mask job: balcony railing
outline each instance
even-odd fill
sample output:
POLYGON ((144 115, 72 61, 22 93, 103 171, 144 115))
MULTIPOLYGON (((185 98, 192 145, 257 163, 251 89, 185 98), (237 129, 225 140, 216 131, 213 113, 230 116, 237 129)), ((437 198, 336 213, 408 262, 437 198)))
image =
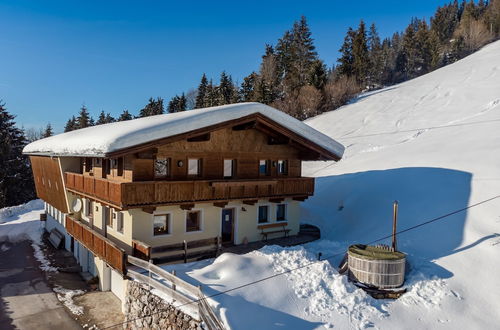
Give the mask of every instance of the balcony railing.
POLYGON ((66 187, 71 191, 101 200, 123 208, 147 205, 170 204, 186 203, 208 201, 223 201, 239 199, 278 198, 301 196, 311 196, 314 192, 314 178, 284 178, 237 180, 202 180, 180 181, 152 181, 130 182, 118 182, 86 176, 74 173, 66 172, 66 187))
POLYGON ((99 257, 116 270, 122 274, 126 273, 125 263, 126 255, 123 249, 120 248, 110 240, 89 227, 85 224, 67 215, 65 225, 67 232, 88 249, 95 255, 99 257))

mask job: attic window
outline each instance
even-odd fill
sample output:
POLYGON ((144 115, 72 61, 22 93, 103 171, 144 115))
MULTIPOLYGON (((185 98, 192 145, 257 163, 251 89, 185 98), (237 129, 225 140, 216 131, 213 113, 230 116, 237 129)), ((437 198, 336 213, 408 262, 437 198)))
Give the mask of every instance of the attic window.
POLYGON ((210 139, 210 133, 205 133, 207 134, 204 134, 188 138, 187 141, 190 142, 196 142, 209 141, 210 139))
POLYGON ((269 136, 268 140, 268 144, 271 145, 282 145, 287 144, 289 143, 289 139, 287 137, 283 136, 277 137, 269 136))

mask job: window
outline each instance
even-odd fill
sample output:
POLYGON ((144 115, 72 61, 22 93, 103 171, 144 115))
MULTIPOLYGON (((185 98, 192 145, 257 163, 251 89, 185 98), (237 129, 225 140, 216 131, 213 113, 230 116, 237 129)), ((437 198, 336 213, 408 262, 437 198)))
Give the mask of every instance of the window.
POLYGON ((85 172, 91 172, 93 167, 92 160, 92 158, 85 158, 85 172))
POLYGON ((123 226, 124 228, 123 221, 123 213, 121 212, 115 211, 115 212, 117 219, 117 228, 116 230, 121 233, 123 233, 123 226))
POLYGON ((258 223, 265 223, 269 221, 269 206, 265 205, 261 206, 259 206, 258 211, 258 223))
POLYGON ((153 234, 154 236, 165 235, 170 234, 170 214, 164 214, 160 215, 154 215, 153 222, 153 234))
POLYGON ((224 159, 224 178, 230 178, 234 176, 234 160, 232 159, 224 159))
MULTIPOLYGON (((104 174, 105 171, 106 175, 110 175, 111 173, 111 163, 110 159, 105 159, 103 162, 103 172, 104 174)), ((103 174, 103 179, 105 177, 103 174)))
POLYGON ((85 199, 84 202, 84 215, 89 218, 92 218, 93 216, 93 203, 91 200, 87 199, 85 199))
POLYGON ((186 232, 200 231, 201 229, 201 212, 199 211, 188 211, 186 215, 186 232))
POLYGON ((277 205, 276 214, 276 220, 279 221, 286 221, 286 204, 279 204, 277 205))
POLYGON ((201 172, 201 160, 199 159, 188 159, 188 175, 193 176, 200 176, 201 172))
POLYGON ((117 171, 116 175, 119 176, 123 176, 123 168, 124 170, 123 161, 124 160, 123 157, 121 157, 116 160, 117 162, 117 171))
POLYGON ((154 164, 155 178, 165 178, 169 176, 170 174, 170 159, 164 158, 157 158, 154 164))
POLYGON ((259 174, 262 175, 268 175, 269 173, 269 161, 267 160, 260 160, 259 163, 259 174))
POLYGON ((113 227, 113 220, 110 216, 110 208, 108 207, 103 207, 102 210, 105 224, 109 227, 113 227))
POLYGON ((278 168, 278 174, 281 175, 287 175, 288 173, 288 161, 286 160, 278 160, 278 164, 277 162, 278 168))
POLYGON ((96 166, 100 166, 101 164, 101 159, 99 158, 94 158, 94 165, 96 166))

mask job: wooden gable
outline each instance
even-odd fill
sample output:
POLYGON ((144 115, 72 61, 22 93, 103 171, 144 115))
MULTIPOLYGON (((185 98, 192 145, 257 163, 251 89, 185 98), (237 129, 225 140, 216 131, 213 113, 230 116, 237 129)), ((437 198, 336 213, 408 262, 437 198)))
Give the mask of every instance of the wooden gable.
MULTIPOLYGON (((266 145, 275 143, 279 145, 286 143, 300 151, 298 155, 300 160, 340 160, 339 156, 292 131, 260 114, 256 113, 245 117, 220 123, 166 138, 148 142, 124 149, 108 153, 105 157, 115 157, 138 152, 154 148, 158 148, 170 143, 190 139, 196 139, 218 130, 225 128, 230 128, 235 131, 244 131, 248 129, 256 129, 266 134, 271 140, 266 141, 266 145)), ((200 142, 211 142, 200 139, 200 142)))

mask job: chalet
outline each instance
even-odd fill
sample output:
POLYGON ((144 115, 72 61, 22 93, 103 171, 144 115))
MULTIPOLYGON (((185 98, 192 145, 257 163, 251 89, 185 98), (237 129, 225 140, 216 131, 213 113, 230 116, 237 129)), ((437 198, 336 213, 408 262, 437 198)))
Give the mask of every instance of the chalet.
POLYGON ((33 142, 25 147, 24 153, 30 156, 38 197, 46 202, 46 230, 58 232, 64 239, 64 247, 73 253, 84 270, 98 277, 101 290, 111 290, 121 298, 120 280, 125 272, 125 256, 129 254, 162 263, 184 260, 203 252, 208 245, 238 244, 287 235, 297 235, 299 228, 299 203, 314 194, 314 178, 301 177, 301 161, 340 160, 345 149, 341 144, 282 112, 260 103, 243 103, 136 119, 91 127, 54 136, 33 142))

